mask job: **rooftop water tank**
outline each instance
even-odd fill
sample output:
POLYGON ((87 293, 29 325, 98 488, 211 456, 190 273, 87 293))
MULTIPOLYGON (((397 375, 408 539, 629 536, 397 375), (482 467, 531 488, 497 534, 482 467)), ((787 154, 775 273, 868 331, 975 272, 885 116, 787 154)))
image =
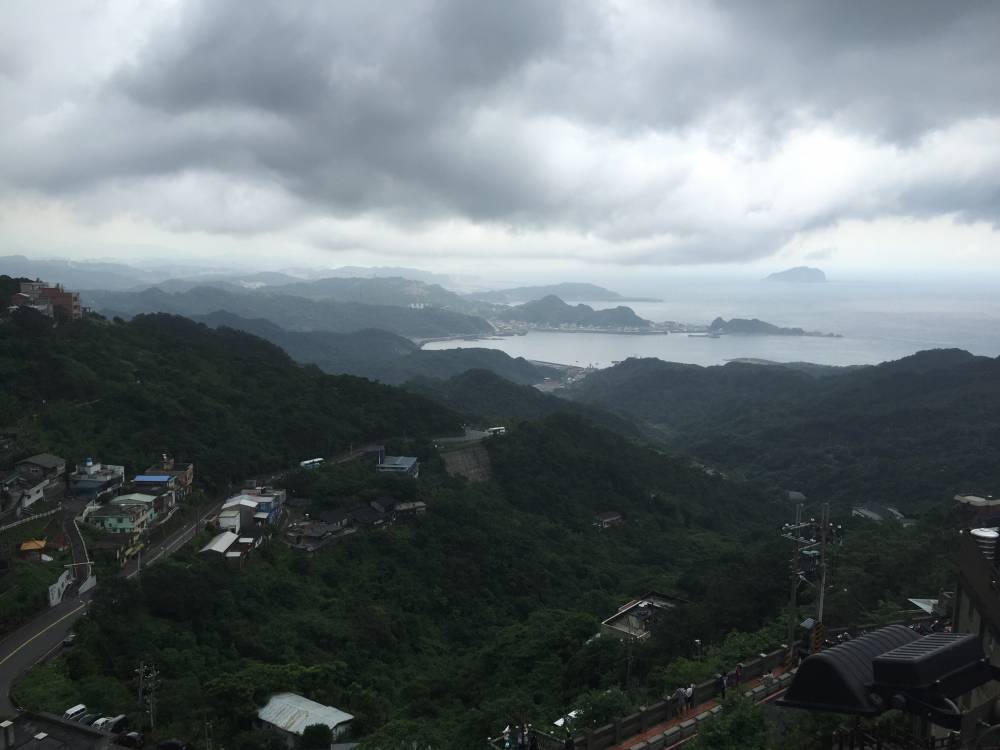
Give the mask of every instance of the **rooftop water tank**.
POLYGON ((993 561, 995 557, 998 539, 1000 539, 1000 534, 996 529, 990 528, 978 528, 971 531, 972 538, 983 554, 988 560, 993 561))

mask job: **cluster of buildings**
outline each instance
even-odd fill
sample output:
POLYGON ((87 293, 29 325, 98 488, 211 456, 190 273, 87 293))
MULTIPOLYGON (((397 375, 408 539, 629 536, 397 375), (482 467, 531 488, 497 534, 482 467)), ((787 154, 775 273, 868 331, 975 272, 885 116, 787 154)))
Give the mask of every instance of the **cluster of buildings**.
POLYGON ((8 303, 8 309, 11 313, 18 308, 31 308, 50 318, 56 318, 60 317, 70 320, 82 318, 82 310, 79 293, 65 290, 60 284, 51 285, 39 280, 21 282, 19 291, 12 295, 8 303))
POLYGON ((287 544, 297 549, 312 552, 327 544, 335 542, 354 533, 360 528, 383 528, 397 522, 414 518, 426 514, 427 506, 423 501, 400 501, 390 497, 381 497, 364 504, 359 504, 345 510, 328 510, 306 515, 291 522, 285 531, 284 538, 287 544))
POLYGON ((261 484, 251 480, 244 489, 224 502, 216 521, 220 532, 201 549, 200 553, 218 555, 227 562, 242 566, 251 553, 263 544, 268 530, 278 526, 284 517, 286 496, 286 491, 261 484))
POLYGON ((70 492, 74 497, 87 500, 79 519, 104 533, 103 537, 90 546, 95 556, 107 558, 122 565, 142 548, 145 536, 155 526, 171 516, 178 503, 190 495, 193 489, 194 464, 177 462, 171 457, 163 454, 160 461, 126 482, 124 466, 102 464, 89 459, 76 467, 76 471, 68 477, 70 492))

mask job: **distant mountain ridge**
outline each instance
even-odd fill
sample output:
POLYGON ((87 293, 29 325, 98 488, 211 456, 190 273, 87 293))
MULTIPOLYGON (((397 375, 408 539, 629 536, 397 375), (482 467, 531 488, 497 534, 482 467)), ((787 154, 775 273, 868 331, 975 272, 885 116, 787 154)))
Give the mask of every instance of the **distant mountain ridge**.
POLYGON ((562 299, 597 301, 660 301, 653 298, 628 298, 616 292, 590 283, 574 282, 566 282, 551 285, 529 286, 465 294, 465 298, 489 302, 507 304, 523 303, 542 299, 553 295, 562 299))
POLYGON ((758 335, 803 336, 839 337, 838 334, 823 333, 807 331, 799 327, 780 327, 755 318, 751 319, 735 318, 727 321, 718 316, 709 326, 710 332, 727 334, 758 335))
POLYGON ((484 319, 438 308, 416 309, 387 305, 373 305, 325 300, 313 300, 290 295, 264 292, 238 292, 210 287, 199 287, 184 292, 169 294, 155 287, 139 292, 86 292, 81 295, 83 303, 105 314, 129 317, 142 313, 165 312, 189 317, 210 314, 223 309, 247 319, 263 318, 289 331, 326 331, 349 333, 366 329, 380 329, 415 339, 487 334, 494 328, 484 319))
POLYGON ((564 325, 589 326, 611 328, 625 327, 630 328, 649 328, 650 322, 637 316, 631 308, 623 306, 602 310, 595 310, 585 304, 569 305, 557 296, 550 295, 541 299, 505 310, 497 315, 500 320, 517 321, 540 325, 557 326, 564 325))
POLYGON ((825 274, 821 269, 803 266, 798 266, 779 272, 773 273, 764 278, 765 282, 766 281, 804 283, 820 283, 828 281, 825 274))
POLYGON ((486 369, 514 383, 527 385, 540 382, 547 377, 558 377, 558 371, 533 364, 521 358, 513 358, 499 350, 476 348, 462 348, 443 350, 422 350, 410 340, 382 330, 369 329, 347 333, 323 331, 287 331, 265 319, 246 319, 226 311, 218 311, 193 318, 214 328, 224 327, 250 333, 279 346, 298 362, 314 364, 331 374, 351 374, 391 384, 400 384, 418 377, 446 379, 471 369, 486 369))

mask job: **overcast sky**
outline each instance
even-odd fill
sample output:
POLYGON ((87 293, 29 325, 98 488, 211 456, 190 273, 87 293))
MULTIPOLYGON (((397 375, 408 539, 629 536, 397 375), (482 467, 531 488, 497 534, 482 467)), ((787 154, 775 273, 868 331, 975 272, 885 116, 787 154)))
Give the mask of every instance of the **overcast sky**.
POLYGON ((115 258, 168 257, 243 258, 261 265, 395 263, 473 273, 498 267, 541 270, 663 267, 778 268, 803 262, 831 269, 878 269, 900 264, 926 269, 963 268, 1000 273, 1000 3, 927 0, 861 2, 560 2, 556 0, 339 2, 5 0, 0 36, 0 254, 115 258))

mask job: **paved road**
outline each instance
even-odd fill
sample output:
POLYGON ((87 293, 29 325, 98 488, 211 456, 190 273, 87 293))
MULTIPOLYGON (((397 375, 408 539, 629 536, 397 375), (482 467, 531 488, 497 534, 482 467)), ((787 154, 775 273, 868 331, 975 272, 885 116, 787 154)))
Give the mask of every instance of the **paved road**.
MULTIPOLYGON (((204 526, 206 519, 219 512, 222 506, 222 502, 216 502, 205 509, 195 518, 173 532, 162 541, 144 550, 141 556, 141 566, 145 568, 161 559, 174 553, 192 539, 204 526)), ((132 558, 119 574, 128 579, 134 578, 139 571, 140 558, 132 558)))
POLYGON ((36 663, 59 647, 75 622, 84 615, 92 592, 88 592, 80 597, 67 598, 58 606, 47 610, 0 642, 0 717, 12 716, 17 711, 9 698, 9 693, 14 681, 36 663))
MULTIPOLYGON (((34 665, 59 648, 75 622, 85 613, 93 591, 78 597, 68 597, 58 606, 45 611, 0 642, 0 717, 11 716, 17 711, 9 697, 13 683, 34 665)), ((144 551, 142 562, 143 568, 175 552, 194 537, 203 526, 206 518, 221 509, 221 503, 214 503, 194 519, 175 531, 164 540, 144 551)), ((138 572, 138 560, 133 560, 118 574, 131 580, 138 572)))

